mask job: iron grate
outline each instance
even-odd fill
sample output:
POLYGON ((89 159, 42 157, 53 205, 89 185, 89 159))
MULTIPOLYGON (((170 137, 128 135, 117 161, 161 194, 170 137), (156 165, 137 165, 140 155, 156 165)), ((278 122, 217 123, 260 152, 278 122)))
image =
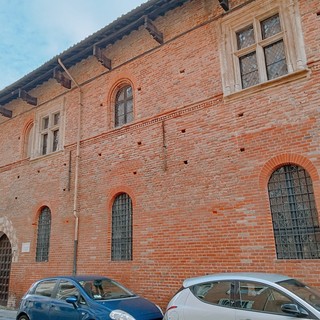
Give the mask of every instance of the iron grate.
POLYGON ((128 194, 122 192, 115 200, 113 204, 112 211, 112 247, 111 256, 112 260, 132 260, 132 203, 131 199, 128 194))
POLYGON ((320 232, 317 209, 315 203, 312 181, 308 173, 302 167, 294 165, 285 165, 273 172, 268 184, 269 198, 272 217, 275 241, 278 259, 320 259, 320 232))

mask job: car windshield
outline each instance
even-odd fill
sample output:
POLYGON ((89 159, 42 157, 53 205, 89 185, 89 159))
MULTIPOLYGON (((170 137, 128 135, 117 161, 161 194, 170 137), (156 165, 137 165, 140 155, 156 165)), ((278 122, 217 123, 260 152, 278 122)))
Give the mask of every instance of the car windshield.
POLYGON ((320 291, 314 288, 312 288, 302 283, 295 279, 288 279, 290 280, 283 281, 278 283, 278 284, 292 292, 299 297, 311 305, 315 308, 320 311, 320 291))
POLYGON ((111 279, 106 279, 104 278, 100 279, 98 278, 96 279, 80 281, 81 285, 88 294, 91 297, 96 300, 104 300, 115 299, 131 297, 135 295, 127 289, 111 279))

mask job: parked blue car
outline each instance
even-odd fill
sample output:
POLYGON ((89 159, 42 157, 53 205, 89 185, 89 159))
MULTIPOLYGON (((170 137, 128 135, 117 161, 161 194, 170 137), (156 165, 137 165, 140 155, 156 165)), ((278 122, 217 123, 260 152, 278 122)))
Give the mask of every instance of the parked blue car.
POLYGON ((135 294, 120 284, 113 280, 105 277, 97 276, 62 276, 42 279, 34 283, 22 299, 17 315, 17 320, 111 320, 159 320, 163 318, 162 311, 158 306, 146 299, 135 294))

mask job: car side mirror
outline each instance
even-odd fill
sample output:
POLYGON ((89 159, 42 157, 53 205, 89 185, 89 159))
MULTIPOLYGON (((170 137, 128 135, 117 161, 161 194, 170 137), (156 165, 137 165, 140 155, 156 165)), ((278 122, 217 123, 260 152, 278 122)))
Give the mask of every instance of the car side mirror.
POLYGON ((281 310, 285 313, 292 314, 290 315, 295 315, 297 317, 302 317, 309 316, 309 313, 305 310, 303 308, 299 308, 299 306, 295 304, 284 304, 281 306, 281 310))
POLYGON ((77 306, 78 298, 76 296, 73 296, 66 298, 66 302, 71 304, 75 307, 73 308, 77 308, 77 306))

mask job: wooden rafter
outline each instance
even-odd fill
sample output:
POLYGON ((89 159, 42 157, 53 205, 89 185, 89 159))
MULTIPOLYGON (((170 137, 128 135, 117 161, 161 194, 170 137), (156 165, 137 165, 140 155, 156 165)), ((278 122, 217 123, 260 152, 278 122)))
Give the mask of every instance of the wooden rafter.
POLYGON ((229 9, 229 1, 227 0, 219 0, 220 6, 226 11, 230 10, 229 9))
POLYGON ((101 49, 101 48, 96 45, 94 45, 93 48, 93 54, 102 65, 106 68, 110 70, 111 70, 111 60, 105 56, 101 49))
POLYGON ((0 107, 0 114, 5 117, 12 118, 12 111, 9 110, 2 107, 0 107))
POLYGON ((57 80, 57 82, 61 84, 64 87, 68 89, 71 89, 71 79, 70 79, 64 75, 61 71, 58 70, 58 68, 54 68, 53 73, 53 78, 57 80))
POLYGON ((161 33, 147 16, 145 16, 145 21, 144 25, 146 29, 150 34, 158 43, 163 44, 163 33, 161 33))
POLYGON ((23 89, 19 89, 18 96, 20 98, 24 101, 31 105, 36 106, 37 104, 37 98, 30 95, 24 90, 23 89))

